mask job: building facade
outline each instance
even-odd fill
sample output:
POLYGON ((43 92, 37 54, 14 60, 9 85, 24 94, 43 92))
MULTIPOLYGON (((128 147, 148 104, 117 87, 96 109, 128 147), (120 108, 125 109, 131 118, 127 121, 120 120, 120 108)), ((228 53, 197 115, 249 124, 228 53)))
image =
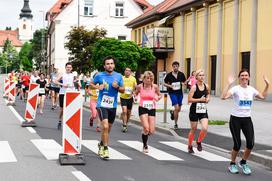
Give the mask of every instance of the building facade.
MULTIPOLYGON (((204 69, 207 75, 207 81, 211 88, 213 94, 220 95, 227 82, 228 76, 232 74, 236 76, 241 68, 246 68, 250 70, 251 77, 250 84, 262 91, 265 85, 263 79, 264 74, 272 81, 272 76, 270 55, 272 54, 272 34, 271 36, 272 25, 268 23, 272 16, 272 1, 266 0, 166 0, 155 7, 150 11, 128 23, 127 26, 132 28, 132 38, 135 42, 139 43, 143 41, 142 32, 147 33, 147 29, 159 27, 163 28, 168 27, 173 28, 173 38, 174 44, 173 49, 164 48, 164 56, 156 55, 161 48, 156 47, 152 47, 157 58, 157 62, 156 71, 171 71, 171 61, 180 61, 181 69, 188 77, 193 70, 200 69, 204 69)), ((270 90, 270 100, 271 98, 271 88, 270 90)))
POLYGON ((49 28, 47 48, 48 60, 48 65, 57 68, 63 72, 65 63, 68 62, 69 57, 68 53, 68 49, 65 48, 66 37, 72 26, 84 26, 90 30, 96 27, 103 28, 107 30, 107 37, 113 37, 122 40, 130 40, 131 34, 131 30, 125 26, 126 23, 138 16, 152 7, 149 3, 144 0, 73 0, 59 0, 47 13, 47 18, 49 22, 49 28))

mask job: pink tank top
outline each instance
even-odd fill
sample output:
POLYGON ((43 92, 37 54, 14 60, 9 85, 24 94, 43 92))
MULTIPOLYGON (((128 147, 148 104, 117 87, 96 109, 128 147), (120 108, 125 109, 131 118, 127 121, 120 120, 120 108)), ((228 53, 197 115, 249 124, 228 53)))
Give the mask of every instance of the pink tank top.
POLYGON ((145 108, 150 109, 148 110, 155 109, 156 109, 155 97, 156 95, 154 87, 152 85, 151 89, 144 89, 143 84, 141 84, 140 93, 140 102, 139 106, 145 108))

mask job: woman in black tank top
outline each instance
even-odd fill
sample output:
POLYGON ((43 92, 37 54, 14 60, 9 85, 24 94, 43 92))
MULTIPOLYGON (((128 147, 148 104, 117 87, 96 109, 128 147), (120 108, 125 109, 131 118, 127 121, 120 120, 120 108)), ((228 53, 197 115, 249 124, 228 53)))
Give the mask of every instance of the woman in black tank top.
POLYGON ((191 125, 191 129, 188 135, 188 152, 190 153, 194 153, 194 151, 192 145, 197 127, 198 121, 201 123, 202 128, 196 141, 198 151, 202 151, 202 147, 201 143, 202 141, 205 137, 207 132, 208 126, 208 122, 207 103, 209 102, 210 98, 210 90, 208 85, 204 83, 205 75, 203 70, 198 70, 196 71, 196 75, 197 83, 191 89, 188 95, 188 102, 191 103, 189 116, 191 125))

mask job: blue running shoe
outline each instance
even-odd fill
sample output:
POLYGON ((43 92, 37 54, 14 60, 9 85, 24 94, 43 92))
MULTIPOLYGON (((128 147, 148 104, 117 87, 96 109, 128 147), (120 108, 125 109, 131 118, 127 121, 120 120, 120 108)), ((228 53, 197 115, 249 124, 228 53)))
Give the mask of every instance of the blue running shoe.
POLYGON ((238 164, 240 168, 242 168, 243 173, 246 175, 250 175, 252 173, 250 168, 248 164, 247 163, 243 164, 242 165, 239 161, 239 164, 238 164))
POLYGON ((239 173, 238 168, 236 164, 231 164, 231 166, 230 164, 228 168, 230 172, 230 173, 234 174, 238 174, 239 173))

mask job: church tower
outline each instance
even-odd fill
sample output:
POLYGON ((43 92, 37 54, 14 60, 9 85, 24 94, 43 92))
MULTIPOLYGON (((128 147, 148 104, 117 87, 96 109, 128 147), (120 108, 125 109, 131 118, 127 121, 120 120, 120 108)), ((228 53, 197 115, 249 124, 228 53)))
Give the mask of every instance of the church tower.
POLYGON ((33 15, 30 13, 32 12, 29 6, 29 0, 24 0, 24 5, 22 9, 21 9, 19 25, 19 39, 24 43, 32 39, 33 37, 33 32, 32 21, 33 15))

